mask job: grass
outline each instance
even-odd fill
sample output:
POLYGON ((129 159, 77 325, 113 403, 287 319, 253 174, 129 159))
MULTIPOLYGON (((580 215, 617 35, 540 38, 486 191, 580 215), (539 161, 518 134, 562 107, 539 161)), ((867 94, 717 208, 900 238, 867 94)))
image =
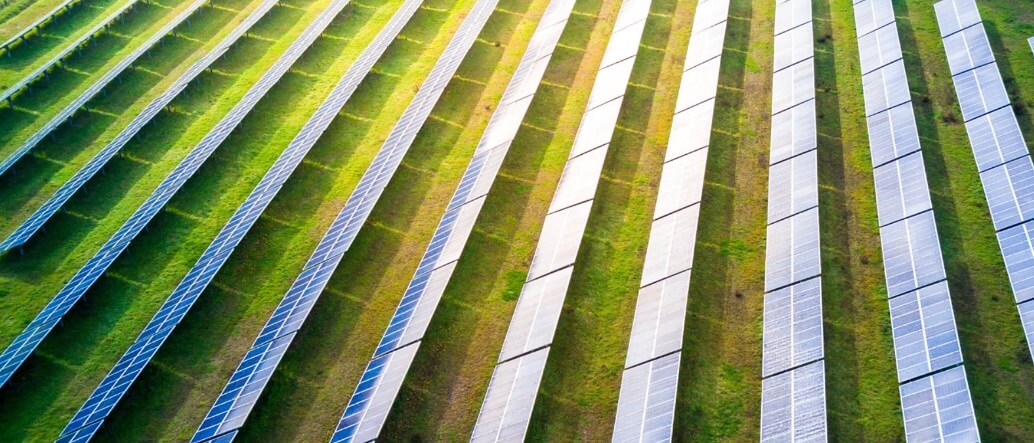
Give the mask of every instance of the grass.
POLYGON ((0 41, 6 41, 63 2, 63 0, 2 0, 0 3, 0 41))
MULTIPOLYGON (((381 59, 103 428, 102 440, 187 440, 342 205, 475 0, 428 0, 381 59)), ((502 0, 429 119, 239 436, 248 441, 320 440, 328 437, 399 299, 548 0, 502 0)), ((396 9, 401 0, 354 0, 97 284, 1 394, 0 441, 53 439, 346 69, 396 9)), ((490 195, 381 436, 387 441, 452 441, 466 439, 471 431, 553 194, 580 120, 620 0, 579 1, 490 195)), ((759 427, 761 336, 774 0, 733 0, 723 59, 688 310, 674 437, 681 441, 756 441, 759 427)), ((655 194, 696 1, 654 0, 533 417, 529 439, 535 441, 604 440, 610 435, 655 194)), ((851 2, 847 0, 814 1, 828 412, 830 434, 844 441, 900 441, 902 433, 851 2)), ((930 3, 907 0, 895 4, 969 378, 983 437, 990 442, 1034 440, 1032 368, 955 98, 930 3)), ((274 10, 150 124, 19 254, 0 256, 0 342, 7 345, 289 45, 330 0, 290 0, 274 10)), ((258 0, 223 0, 201 12, 154 56, 146 59, 18 165, 18 175, 1 177, 0 233, 9 233, 148 103, 257 5, 258 0)), ((0 139, 7 150, 188 3, 160 0, 137 9, 10 107, 0 106, 0 139)), ((1025 39, 1034 33, 1034 6, 1003 0, 982 0, 980 8, 1027 140, 1034 140, 1034 61, 1025 39)), ((0 65, 27 68, 116 6, 115 0, 99 0, 55 21, 0 65)), ((29 12, 23 0, 0 6, 0 27, 29 12)))

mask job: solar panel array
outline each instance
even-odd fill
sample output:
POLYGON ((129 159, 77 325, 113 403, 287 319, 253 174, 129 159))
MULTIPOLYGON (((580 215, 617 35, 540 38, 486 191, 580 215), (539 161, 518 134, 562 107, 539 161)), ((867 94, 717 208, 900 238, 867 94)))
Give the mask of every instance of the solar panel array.
POLYGON ((907 441, 947 441, 961 436, 977 437, 977 429, 968 387, 965 383, 965 372, 925 170, 893 6, 891 0, 860 0, 854 6, 876 196, 896 363, 907 441), (955 383, 950 391, 923 388, 944 378, 946 371, 961 371, 962 385, 955 383), (939 406, 931 410, 931 402, 939 406))
POLYGON ((574 6, 574 0, 552 0, 545 11, 511 80, 483 135, 467 168, 392 318, 344 411, 331 441, 370 441, 378 436, 412 362, 412 358, 397 358, 393 355, 403 350, 414 353, 419 346, 467 241, 493 182, 530 105, 574 6))
MULTIPOLYGON (((497 0, 480 0, 473 6, 411 102, 366 171, 328 231, 318 245, 301 272, 267 322, 220 394, 193 437, 194 442, 218 440, 239 429, 244 423, 290 344, 329 281, 332 274, 351 245, 418 133, 497 4, 497 0)), ((393 352, 373 363, 379 368, 396 375, 400 366, 408 366, 417 349, 413 347, 405 352, 393 352)), ((385 382, 401 384, 400 374, 397 379, 385 382)))
POLYGON ((270 10, 277 4, 277 0, 264 0, 254 11, 208 53, 189 67, 169 88, 150 102, 129 124, 67 181, 38 209, 0 243, 0 251, 6 251, 23 245, 43 228, 44 224, 120 151, 127 143, 200 74, 217 60, 242 36, 270 10))
POLYGON ((973 0, 947 0, 934 4, 946 54, 984 191, 1015 299, 1026 331, 1029 350, 1034 358, 1034 343, 1030 333, 1034 328, 1031 317, 1022 313, 1029 312, 1034 302, 1034 166, 1007 93, 978 10, 973 0))
POLYGON ((87 31, 81 36, 68 45, 63 50, 26 76, 3 91, 0 95, 0 102, 10 102, 14 95, 37 79, 51 68, 59 64, 65 58, 77 50, 83 44, 93 37, 99 32, 107 28, 117 19, 141 0, 130 0, 117 10, 108 16, 92 28, 87 31))
POLYGON ((729 0, 703 0, 697 5, 680 86, 659 187, 622 380, 612 440, 617 442, 659 441, 672 439, 677 384, 688 295, 711 130, 718 88, 718 78, 729 13, 729 0))
POLYGON ((783 0, 776 3, 772 97, 772 126, 769 174, 762 364, 761 441, 825 441, 827 436, 826 418, 818 191, 814 42, 811 0, 783 0))
POLYGON ((401 7, 350 67, 329 95, 310 118, 242 204, 168 298, 135 341, 107 375, 67 425, 61 436, 72 440, 80 440, 93 435, 93 424, 106 418, 172 332, 212 280, 235 248, 258 219, 304 157, 331 123, 340 110, 420 5, 421 0, 410 0, 401 7))
POLYGON ((249 90, 242 98, 187 155, 144 202, 100 249, 71 279, 0 356, 0 386, 4 385, 44 338, 80 299, 155 216, 230 134, 260 100, 288 70, 291 66, 319 36, 349 1, 335 0, 319 15, 249 90))
POLYGON ((10 47, 16 42, 24 39, 28 33, 38 28, 46 22, 55 17, 60 13, 70 8, 75 3, 77 3, 81 0, 65 0, 49 11, 1 44, 0 45, 0 51, 9 50, 10 47))
POLYGON ((14 164, 35 147, 50 134, 64 123, 77 111, 84 106, 107 86, 126 69, 134 63, 177 27, 184 22, 196 11, 205 5, 208 0, 197 0, 175 18, 164 26, 149 39, 120 61, 67 105, 42 127, 27 139, 23 144, 0 163, 0 176, 9 170, 14 164))
POLYGON ((547 213, 526 280, 516 306, 471 437, 473 442, 522 440, 528 425, 544 367, 557 325, 579 247, 586 227, 606 155, 617 121, 650 10, 651 0, 623 0, 592 87, 588 102, 561 177, 547 213))

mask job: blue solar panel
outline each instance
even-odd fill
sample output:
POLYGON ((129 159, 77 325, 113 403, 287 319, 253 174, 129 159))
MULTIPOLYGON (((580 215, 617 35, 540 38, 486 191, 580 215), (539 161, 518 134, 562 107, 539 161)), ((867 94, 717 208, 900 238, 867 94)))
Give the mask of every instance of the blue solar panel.
MULTIPOLYGON (((895 21, 893 6, 891 0, 863 0, 855 2, 854 7, 856 31, 860 41, 866 36, 870 35, 880 29, 886 27, 895 21)), ((888 27, 895 28, 893 25, 888 27)))
POLYGON ((50 69, 60 63, 60 61, 67 57, 80 48, 82 44, 86 42, 99 32, 107 28, 124 13, 130 10, 140 0, 131 0, 114 12, 102 20, 96 25, 64 48, 61 52, 45 62, 39 67, 5 90, 0 95, 0 102, 6 101, 10 101, 14 95, 37 79, 50 69))
POLYGON ((206 4, 207 0, 196 0, 193 4, 158 31, 131 53, 125 57, 109 70, 100 78, 74 99, 42 127, 31 136, 17 149, 0 163, 0 175, 4 174, 21 158, 34 148, 51 133, 64 123, 77 111, 85 105, 98 94, 126 69, 156 45, 167 35, 184 22, 196 11, 206 4))
POLYGON ((942 281, 936 284, 890 299, 890 311, 898 376, 898 381, 902 383, 963 362, 947 281, 942 281))
MULTIPOLYGON (((494 8, 495 0, 481 0, 465 19, 396 125, 326 234, 317 247, 300 274, 257 337, 253 350, 260 349, 268 343, 281 340, 299 330, 340 261, 371 212, 374 205, 415 139, 418 130, 430 115, 431 111, 494 8)), ((278 359, 262 367, 262 373, 256 372, 257 366, 241 365, 234 373, 192 441, 203 441, 241 427, 278 364, 278 359), (237 412, 231 417, 224 414, 219 406, 234 403, 237 412), (248 390, 235 389, 234 380, 247 380, 248 390)), ((421 5, 421 0, 408 0, 403 7, 411 14, 421 5)), ((292 342, 289 338, 284 343, 285 348, 292 342)))
POLYGON ((1004 107, 981 117, 976 118, 966 123, 966 128, 977 165, 979 171, 984 171, 1002 164, 1028 155, 1028 149, 1014 112, 1011 107, 1004 107))
POLYGON ((996 61, 992 52, 989 41, 983 26, 973 26, 944 38, 943 42, 948 61, 951 74, 956 75, 996 61))
POLYGON ((996 63, 992 63, 952 76, 964 120, 969 121, 1001 108, 1009 106, 1010 101, 996 63))
POLYGON ((676 396, 681 355, 678 351, 624 371, 616 415, 612 442, 657 442, 670 441, 673 433, 676 396))
POLYGON ((998 232, 997 236, 1016 302, 1021 303, 1034 299, 1034 221, 1030 221, 998 232))
POLYGON ((132 138, 199 75, 223 55, 240 37, 277 4, 277 0, 265 0, 256 9, 214 48, 208 53, 189 67, 168 89, 153 100, 117 135, 54 193, 45 203, 11 233, 0 245, 0 251, 5 251, 22 245, 40 230, 44 224, 123 148, 132 138))
POLYGON ((21 41, 26 38, 28 33, 38 28, 48 21, 71 8, 75 2, 79 4, 80 0, 65 0, 47 12, 27 26, 12 36, 0 45, 0 51, 9 50, 12 45, 16 42, 21 41))
POLYGON ((1018 305, 1018 308, 1028 344, 1032 357, 1034 357, 1034 301, 1029 301, 1018 305))
POLYGON ((1029 156, 1025 156, 998 167, 992 168, 980 173, 981 181, 983 185, 992 220, 996 230, 1001 230, 1014 225, 1025 222, 1034 218, 1034 164, 1029 156))
POLYGON ((53 327, 54 321, 63 317, 129 245, 148 223, 199 168, 259 101, 276 83, 314 41, 349 1, 339 0, 327 7, 245 95, 187 155, 146 200, 86 264, 73 277, 59 292, 20 336, 33 337, 18 348, 11 346, 0 355, 0 386, 4 385, 12 372, 22 364, 27 356, 23 349, 33 350, 53 327))
POLYGON ((760 442, 827 442, 825 380, 824 361, 820 360, 767 378, 762 381, 761 426, 760 442))
POLYGON ((900 385, 906 440, 910 442, 979 442, 980 438, 977 426, 964 366, 957 367, 900 385))
MULTIPOLYGON (((345 103, 417 8, 418 3, 414 2, 395 16, 359 56, 329 95, 303 127, 245 201, 230 219, 129 349, 66 427, 65 434, 70 433, 92 422, 106 418, 117 402, 143 370, 153 355, 213 279, 232 251, 259 217, 293 171, 329 125, 345 103)), ((317 276, 316 272, 309 272, 306 277, 317 276)), ((263 343, 272 339, 259 336, 263 343)), ((329 278, 329 271, 318 277, 329 278)), ((306 271, 321 270, 317 266, 306 271)))
POLYGON ((923 159, 921 152, 915 152, 873 169, 877 202, 877 209, 880 226, 885 226, 926 211, 932 208, 923 159))

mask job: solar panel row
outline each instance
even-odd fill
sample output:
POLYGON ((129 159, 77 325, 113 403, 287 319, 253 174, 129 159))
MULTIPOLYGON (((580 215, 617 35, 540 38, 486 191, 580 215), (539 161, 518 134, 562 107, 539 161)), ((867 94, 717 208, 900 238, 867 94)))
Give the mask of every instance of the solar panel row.
POLYGON ((651 0, 623 0, 598 71, 566 164, 544 222, 528 274, 518 301, 470 440, 479 442, 521 440, 525 435, 542 375, 545 361, 557 326, 578 251, 586 227, 605 158, 616 124, 651 6, 651 0))
POLYGON ((919 383, 927 382, 949 371, 963 371, 962 357, 925 170, 896 23, 893 6, 890 0, 862 0, 854 4, 862 72, 863 93, 866 109, 881 238, 898 380, 901 384, 901 400, 907 441, 947 441, 954 437, 957 425, 976 435, 976 425, 968 388, 964 382, 951 392, 936 390, 925 393, 929 401, 953 408, 955 415, 926 416, 929 402, 917 402, 911 391, 919 383), (921 428, 916 425, 916 417, 923 417, 921 428))
MULTIPOLYGON (((1034 166, 1003 81, 978 10, 974 0, 944 0, 934 5, 957 94, 993 223, 995 228, 1016 303, 1021 305, 1034 300, 1034 244, 1028 234, 1027 225, 1034 220, 1034 166)), ((1022 315, 1024 307, 1018 306, 1027 332, 1032 328, 1028 318, 1022 315)), ((1034 342, 1028 332, 1028 344, 1030 352, 1034 357, 1034 342)))
POLYGON ((145 106, 138 115, 103 148, 66 182, 38 209, 32 214, 5 239, 0 244, 0 251, 6 251, 23 245, 43 228, 44 224, 95 175, 149 122, 199 75, 217 60, 241 37, 270 10, 277 4, 277 0, 264 0, 254 11, 208 53, 189 67, 169 88, 145 106))
MULTIPOLYGON (((211 408, 192 439, 196 442, 214 440, 241 428, 287 349, 367 218, 425 122, 495 7, 496 0, 482 0, 477 3, 463 21, 377 154, 338 215, 282 301, 278 305, 211 408)), ((377 376, 385 371, 390 380, 385 380, 385 388, 396 391, 403 381, 397 370, 409 366, 418 346, 412 346, 405 352, 392 353, 374 363, 377 376)), ((420 0, 407 1, 407 7, 419 6, 420 0)))
POLYGON ((612 440, 616 442, 662 441, 671 439, 675 408, 675 400, 689 287, 712 123, 718 87, 718 76, 729 14, 729 0, 702 0, 697 6, 687 51, 686 62, 680 82, 676 108, 662 171, 624 370, 612 440))
POLYGON ((820 243, 819 238, 817 128, 815 102, 814 38, 811 0, 783 0, 776 3, 772 100, 772 118, 769 173, 762 368, 761 441, 826 441, 826 422, 820 243))
POLYGON ((71 439, 86 438, 93 433, 85 428, 105 419, 161 346, 214 278, 216 274, 289 177, 372 68, 375 63, 419 7, 421 1, 413 0, 404 4, 348 69, 339 82, 298 133, 248 197, 230 219, 130 347, 82 406, 63 431, 62 436, 71 439))
POLYGON ((529 108, 574 6, 574 0, 553 0, 547 7, 503 96, 478 144, 474 154, 402 298, 339 421, 332 441, 370 441, 378 436, 403 380, 410 368, 411 358, 385 369, 380 362, 405 349, 415 349, 419 346, 467 241, 493 182, 529 108))
POLYGON ((82 45, 93 37, 102 30, 106 29, 120 17, 141 0, 130 0, 121 7, 100 22, 64 48, 61 52, 45 62, 40 66, 29 74, 9 87, 0 94, 0 102, 10 102, 14 95, 36 80, 51 68, 57 65, 65 58, 77 50, 82 45))
POLYGON ((242 98, 185 157, 144 202, 98 251, 72 278, 0 356, 0 386, 6 383, 18 367, 23 363, 42 340, 80 299, 146 226, 154 216, 158 214, 177 192, 231 133, 260 100, 278 81, 347 4, 349 0, 335 0, 313 21, 281 56, 248 91, 242 98))
POLYGON ((48 21, 56 17, 61 13, 71 8, 73 3, 77 3, 81 0, 65 0, 18 32, 0 45, 0 51, 9 50, 14 43, 22 40, 26 37, 28 33, 38 28, 48 21))
POLYGON ((192 4, 176 17, 164 26, 136 49, 121 60, 100 78, 69 103, 43 126, 32 135, 18 148, 0 163, 0 175, 4 174, 18 161, 34 148, 50 134, 68 120, 73 114, 84 106, 105 88, 126 69, 156 45, 167 35, 184 22, 196 11, 205 5, 208 0, 196 0, 192 4))

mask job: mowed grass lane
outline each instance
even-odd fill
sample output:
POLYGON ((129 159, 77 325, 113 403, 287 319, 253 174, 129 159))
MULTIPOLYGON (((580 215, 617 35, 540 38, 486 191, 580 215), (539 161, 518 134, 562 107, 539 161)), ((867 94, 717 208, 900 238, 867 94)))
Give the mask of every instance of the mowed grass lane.
MULTIPOLYGON (((128 11, 107 30, 91 40, 80 51, 74 52, 63 60, 59 69, 54 69, 47 75, 13 98, 12 103, 0 105, 0 155, 5 158, 18 148, 22 142, 42 126, 63 108, 66 103, 76 97, 125 57, 190 6, 196 0, 157 0, 152 2, 141 2, 128 11)), ((2 83, 11 84, 23 77, 18 76, 10 80, 4 79, 2 83)), ((191 18, 198 18, 207 7, 201 7, 191 18)), ((186 22, 178 28, 186 29, 186 22)))
MULTIPOLYGON (((35 31, 28 33, 22 41, 13 45, 0 59, 0 91, 5 89, 59 53, 73 41, 85 34, 88 30, 101 23, 130 0, 100 0, 96 1, 81 1, 73 5, 70 9, 47 22, 35 31)), ((5 41, 57 5, 62 0, 48 0, 36 3, 46 5, 46 10, 35 11, 31 18, 19 16, 0 25, 0 42, 5 41)), ((0 16, 7 12, 0 10, 0 16)))
MULTIPOLYGON (((1034 370, 1008 280, 950 75, 932 4, 928 2, 907 1, 896 5, 906 66, 917 112, 917 119, 939 232, 969 381, 978 423, 983 439, 990 441, 1022 441, 1034 438, 1034 422, 1028 419, 1034 412, 1034 370)), ((1034 16, 1034 5, 1021 2, 981 2, 979 6, 1003 77, 1013 79, 1007 83, 1028 143, 1034 138, 1030 114, 1025 109, 1034 97, 1030 71, 1031 60, 1021 61, 1019 40, 1025 39, 1031 30, 1029 18, 1034 16), (1027 73, 1015 68, 1028 67, 1027 73)))
MULTIPOLYGON (((0 205, 0 234, 7 236, 49 199, 54 192, 125 128, 154 98, 161 94, 193 64, 228 34, 259 5, 260 1, 244 0, 229 0, 202 9, 181 32, 167 38, 147 56, 143 57, 135 69, 127 69, 101 94, 91 100, 89 109, 77 113, 45 139, 16 166, 14 172, 0 176, 0 186, 9 192, 0 205)), ((243 37, 237 42, 242 44, 248 37, 243 37)))
MULTIPOLYGON (((29 362, 5 395, 0 432, 4 439, 18 440, 30 435, 56 437, 65 423, 125 349, 235 209, 357 55, 391 14, 391 6, 354 4, 339 16, 321 56, 304 56, 220 148, 115 264, 29 362)), ((61 265, 58 272, 32 269, 49 262, 25 255, 15 266, 5 262, 4 290, 11 296, 2 297, 5 304, 10 303, 18 324, 5 324, 6 343, 30 319, 74 271, 80 256, 89 255, 132 212, 162 178, 278 57, 329 1, 311 1, 285 5, 272 11, 246 43, 235 48, 217 67, 214 74, 192 87, 175 108, 193 110, 197 114, 175 113, 160 122, 173 131, 150 133, 146 143, 133 146, 130 154, 90 187, 93 191, 75 199, 70 212, 60 216, 57 225, 68 231, 88 230, 70 259, 50 258, 61 265), (39 274, 36 282, 19 270, 39 274), (100 205, 102 213, 90 213, 100 205), (104 229, 91 229, 96 222, 104 229)), ((189 343, 194 365, 175 371, 176 379, 188 383, 161 395, 153 406, 130 402, 126 410, 143 414, 134 422, 132 414, 119 412, 104 431, 117 434, 116 439, 156 439, 167 432, 185 439, 193 432, 219 387, 209 386, 201 406, 178 403, 199 383, 181 377, 208 366, 213 355, 205 352, 201 339, 192 336, 189 343), (190 425, 177 428, 166 427, 179 412, 193 414, 190 425), (116 433, 127 421, 139 427, 126 434, 116 433)), ((163 387, 144 380, 135 386, 145 392, 163 387)), ((202 336, 219 343, 218 329, 208 327, 202 336)), ((166 364, 160 359, 150 370, 161 373, 166 364)), ((53 249, 32 249, 44 257, 53 249)), ((77 237, 57 234, 59 241, 77 237)))

